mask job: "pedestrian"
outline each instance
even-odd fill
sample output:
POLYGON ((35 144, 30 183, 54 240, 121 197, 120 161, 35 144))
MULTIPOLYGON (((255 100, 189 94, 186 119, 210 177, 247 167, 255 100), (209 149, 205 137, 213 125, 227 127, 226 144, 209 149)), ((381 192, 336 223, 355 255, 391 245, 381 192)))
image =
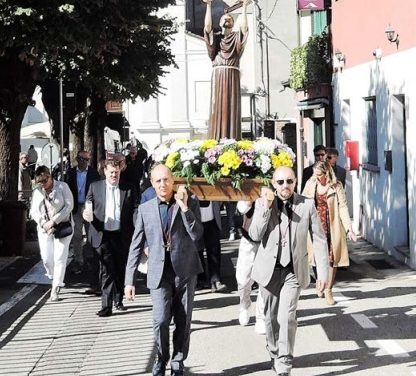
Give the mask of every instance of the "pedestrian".
POLYGON ((38 187, 34 189, 32 197, 31 212, 31 217, 37 224, 38 239, 42 261, 46 270, 46 276, 52 280, 52 285, 50 301, 59 301, 59 294, 61 287, 64 287, 64 280, 67 262, 69 245, 73 235, 73 222, 71 214, 73 207, 73 196, 67 184, 53 179, 49 169, 45 166, 39 166, 35 172, 35 179, 38 187))
POLYGON ((83 217, 89 224, 88 240, 97 253, 100 261, 102 298, 101 299, 101 309, 96 313, 100 317, 112 316, 114 306, 115 310, 122 311, 126 310, 123 303, 124 280, 127 256, 134 228, 133 216, 137 207, 137 195, 133 186, 120 180, 120 164, 117 160, 111 159, 104 162, 104 172, 106 179, 91 183, 86 199, 83 217))
POLYGON ((30 146, 27 152, 28 158, 28 166, 31 172, 31 175, 32 179, 33 179, 36 167, 36 165, 38 158, 38 154, 35 148, 34 149, 34 145, 30 145, 30 146))
POLYGON ((179 187, 176 194, 173 189, 174 185, 172 173, 165 165, 159 164, 154 167, 151 172, 151 182, 158 196, 140 205, 138 212, 137 219, 126 270, 125 289, 125 295, 128 300, 133 300, 135 296, 134 282, 138 264, 145 247, 146 242, 149 249, 148 260, 147 286, 150 290, 153 307, 153 328, 157 354, 152 373, 155 376, 165 375, 166 366, 170 358, 169 343, 169 326, 172 319, 175 325, 173 333, 173 351, 171 359, 171 374, 177 376, 184 375, 184 362, 188 356, 190 337, 190 330, 194 295, 198 274, 203 270, 198 255, 196 243, 203 235, 203 227, 200 220, 199 203, 197 199, 189 196, 183 186, 179 187))
POLYGON ((252 221, 248 232, 251 239, 261 242, 254 263, 252 274, 252 278, 259 283, 265 306, 265 318, 267 349, 272 361, 272 368, 279 376, 289 376, 292 368, 294 344, 297 326, 296 311, 301 290, 309 285, 310 278, 307 254, 307 240, 309 231, 313 233, 315 259, 318 273, 317 286, 321 292, 326 288, 328 274, 328 253, 326 240, 313 201, 295 193, 294 189, 296 182, 294 171, 290 168, 282 166, 277 168, 274 172, 272 182, 275 192, 268 188, 262 187, 261 196, 256 202, 252 221))
POLYGON ((199 256, 204 270, 205 271, 198 276, 198 288, 204 288, 205 278, 207 276, 211 288, 211 292, 224 292, 227 288, 227 286, 221 282, 221 246, 220 242, 221 234, 221 216, 220 212, 221 202, 204 201, 200 201, 201 221, 204 229, 203 233, 203 237, 200 239, 198 247, 199 256), (205 266, 204 252, 205 250, 208 268, 205 266))
MULTIPOLYGON (((260 243, 252 240, 248 233, 254 211, 255 206, 254 202, 246 201, 239 201, 237 204, 237 208, 240 213, 244 215, 243 220, 243 225, 241 229, 242 235, 239 246, 236 267, 236 277, 240 301, 239 308, 239 321, 240 325, 244 326, 248 325, 250 318, 251 294, 254 281, 251 276, 254 260, 260 243)), ((256 313, 255 332, 259 334, 265 334, 264 309, 264 303, 261 292, 259 289, 256 302, 256 313)))
MULTIPOLYGON (((349 266, 349 258, 346 237, 353 241, 358 240, 352 229, 352 223, 348 211, 346 196, 341 182, 338 181, 329 163, 324 161, 315 163, 313 175, 306 184, 302 194, 307 197, 314 199, 316 207, 326 238, 328 246, 330 266, 329 273, 329 283, 324 292, 325 298, 328 305, 335 304, 332 292, 332 288, 334 284, 337 268, 349 266)), ((310 263, 314 265, 314 259, 313 250, 310 243, 308 249, 310 263)), ((323 295, 318 291, 318 297, 323 295)))
POLYGON ((19 166, 18 189, 18 201, 24 202, 27 208, 30 209, 30 202, 32 194, 32 182, 31 175, 30 171, 28 167, 28 158, 27 153, 21 152, 19 156, 19 166))
POLYGON ((212 23, 212 0, 202 0, 207 4, 206 9, 204 29, 204 36, 210 60, 211 59, 213 68, 212 72, 211 89, 211 106, 208 132, 209 138, 218 140, 222 138, 230 138, 241 139, 241 110, 240 77, 239 63, 241 58, 248 35, 248 25, 246 11, 248 0, 242 0, 243 5, 242 10, 240 26, 238 31, 233 31, 234 21, 233 17, 227 13, 222 16, 219 23, 222 31, 214 34, 212 23))
POLYGON ((85 206, 86 197, 89 187, 92 182, 100 180, 99 174, 93 167, 89 166, 90 152, 82 150, 78 151, 76 159, 77 165, 69 169, 68 174, 68 184, 74 198, 74 207, 73 211, 74 227, 74 233, 71 244, 73 255, 73 261, 70 269, 76 274, 82 273, 88 258, 90 283, 90 287, 87 291, 91 290, 91 293, 99 293, 100 289, 99 282, 99 259, 86 238, 84 242, 84 233, 88 235, 89 223, 83 219, 83 213, 85 206))
POLYGON ((138 154, 138 150, 136 146, 131 146, 129 150, 129 154, 125 158, 126 166, 125 170, 121 173, 121 179, 135 186, 136 192, 140 193, 140 184, 143 174, 143 160, 139 158, 138 154))
POLYGON ((341 166, 337 165, 337 161, 339 156, 339 151, 335 148, 328 148, 326 149, 327 153, 327 157, 326 158, 333 170, 337 179, 337 180, 341 182, 343 187, 345 188, 346 174, 346 170, 341 166))
MULTIPOLYGON (((314 147, 313 151, 315 159, 315 162, 321 161, 325 161, 327 157, 326 151, 326 147, 323 145, 318 145, 314 147)), ((313 164, 304 169, 302 175, 301 192, 302 192, 306 183, 313 174, 313 164)))

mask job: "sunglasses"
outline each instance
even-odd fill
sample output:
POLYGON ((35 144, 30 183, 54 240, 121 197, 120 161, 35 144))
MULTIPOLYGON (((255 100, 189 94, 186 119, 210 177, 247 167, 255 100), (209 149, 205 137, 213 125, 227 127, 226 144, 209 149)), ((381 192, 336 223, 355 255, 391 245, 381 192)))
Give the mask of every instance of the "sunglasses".
POLYGON ((314 157, 319 157, 317 156, 322 157, 320 156, 325 156, 325 153, 318 153, 314 155, 316 156, 314 157))
POLYGON ((47 183, 49 179, 49 177, 47 178, 41 179, 37 181, 37 184, 42 185, 47 183))
POLYGON ((81 161, 88 162, 90 159, 89 158, 77 157, 77 160, 83 162, 81 161))
POLYGON ((327 159, 330 160, 334 157, 331 156, 327 156, 327 159))
POLYGON ((290 185, 294 184, 295 180, 293 179, 285 179, 287 180, 281 179, 283 180, 276 180, 275 182, 279 185, 281 186, 282 185, 286 182, 289 186, 290 185))

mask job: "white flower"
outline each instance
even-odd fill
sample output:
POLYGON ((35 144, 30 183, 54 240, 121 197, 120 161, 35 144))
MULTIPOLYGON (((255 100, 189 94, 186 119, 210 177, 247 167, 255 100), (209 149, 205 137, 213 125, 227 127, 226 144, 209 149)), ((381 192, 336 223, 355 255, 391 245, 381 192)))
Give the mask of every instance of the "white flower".
POLYGON ((59 11, 63 13, 63 12, 72 13, 74 10, 74 5, 70 4, 65 4, 58 7, 58 9, 59 11))
POLYGON ((185 161, 183 164, 184 167, 186 167, 190 165, 192 163, 189 161, 185 161))
POLYGON ((276 147, 274 140, 269 139, 265 138, 263 138, 256 140, 253 144, 254 150, 260 154, 271 155, 274 151, 276 147))
POLYGON ((271 169, 272 165, 270 158, 266 155, 260 155, 259 158, 257 158, 255 162, 256 166, 260 168, 263 173, 266 173, 271 169))
POLYGON ((153 160, 156 162, 162 162, 167 156, 170 152, 169 148, 164 144, 160 144, 153 152, 153 160))

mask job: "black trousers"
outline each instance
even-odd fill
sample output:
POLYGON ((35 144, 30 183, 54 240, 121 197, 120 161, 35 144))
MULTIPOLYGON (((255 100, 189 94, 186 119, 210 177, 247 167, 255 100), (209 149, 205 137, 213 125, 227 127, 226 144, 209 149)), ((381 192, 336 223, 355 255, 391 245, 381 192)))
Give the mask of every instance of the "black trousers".
POLYGON ((204 260, 204 250, 205 249, 207 258, 208 268, 208 277, 210 283, 219 282, 220 280, 221 256, 220 231, 214 219, 208 222, 203 222, 204 231, 203 238, 204 244, 204 249, 203 249, 199 250, 199 254, 201 262, 203 266, 205 275, 206 275, 206 268, 204 260))
POLYGON ((101 246, 96 249, 100 261, 101 277, 102 301, 102 308, 112 308, 113 303, 118 304, 122 303, 124 290, 124 285, 125 271, 127 260, 127 252, 122 247, 121 233, 117 231, 112 232, 104 231, 103 236, 103 240, 101 246))

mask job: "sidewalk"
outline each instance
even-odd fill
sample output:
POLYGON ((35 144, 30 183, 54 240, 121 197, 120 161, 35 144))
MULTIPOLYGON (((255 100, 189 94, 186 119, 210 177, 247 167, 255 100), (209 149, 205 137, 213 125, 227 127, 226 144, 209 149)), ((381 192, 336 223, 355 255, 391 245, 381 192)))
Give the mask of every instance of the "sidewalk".
MULTIPOLYGON (((100 298, 83 295, 84 287, 72 285, 62 290, 60 303, 48 302, 49 292, 45 288, 36 303, 14 320, 12 325, 0 336, 0 375, 150 375, 154 357, 150 295, 140 279, 135 302, 126 303, 127 312, 115 312, 111 317, 99 318, 94 314, 100 307, 100 298)), ((375 289, 378 282, 386 289, 396 289, 402 278, 406 278, 406 286, 416 289, 415 272, 399 264, 382 252, 364 241, 350 245, 352 265, 348 270, 340 270, 338 282, 334 291, 338 304, 330 308, 315 296, 312 287, 303 292, 299 307, 299 327, 295 351, 296 359, 292 376, 332 375, 378 375, 389 369, 397 369, 396 375, 413 375, 400 371, 413 364, 412 359, 400 358, 399 366, 392 363, 391 367, 356 373, 341 372, 343 367, 350 366, 356 355, 361 355, 356 360, 366 364, 367 354, 358 353, 353 331, 348 330, 345 334, 350 340, 338 340, 339 333, 327 325, 342 318, 350 325, 352 321, 342 311, 352 310, 353 304, 369 304, 362 295, 362 302, 355 297, 368 289, 375 289), (348 363, 329 363, 328 350, 347 354, 352 358, 348 363)), ((245 328, 238 324, 238 300, 234 271, 237 255, 238 242, 223 241, 222 269, 224 280, 231 292, 220 294, 213 294, 208 290, 197 291, 193 317, 190 354, 186 362, 188 375, 227 375, 231 376, 252 375, 272 375, 264 337, 254 333, 254 322, 245 328)), ((413 356, 414 346, 404 342, 407 351, 413 356)), ((387 307, 379 307, 380 313, 387 312, 387 307)), ((252 310, 252 322, 254 319, 254 304, 252 310)), ((361 329, 356 335, 363 335, 361 329)))

